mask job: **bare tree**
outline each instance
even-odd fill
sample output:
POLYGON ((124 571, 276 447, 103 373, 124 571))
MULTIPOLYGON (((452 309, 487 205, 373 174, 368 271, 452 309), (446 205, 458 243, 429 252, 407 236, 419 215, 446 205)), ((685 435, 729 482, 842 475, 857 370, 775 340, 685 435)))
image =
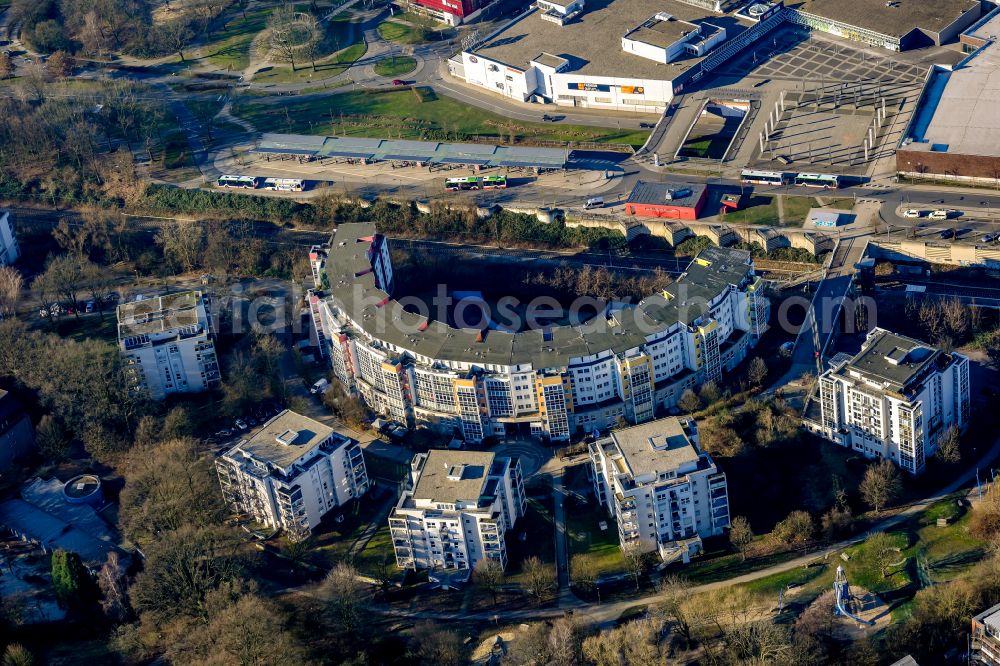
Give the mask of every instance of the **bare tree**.
POLYGON ((686 389, 683 393, 677 405, 684 411, 688 413, 692 413, 698 410, 701 404, 697 396, 694 391, 690 389, 686 389))
POLYGON ((503 568, 499 561, 491 558, 482 558, 476 565, 473 572, 473 581, 477 587, 491 594, 493 601, 496 606, 498 594, 502 587, 504 580, 504 573, 503 568))
POLYGON ((754 537, 749 521, 744 516, 737 516, 731 522, 729 538, 732 545, 741 555, 742 561, 745 561, 754 537))
POLYGON ((888 568, 895 560, 899 551, 895 546, 892 539, 885 532, 873 532, 865 541, 864 546, 867 556, 879 571, 882 578, 886 577, 888 568))
POLYGON ((864 500, 877 514, 883 509, 902 492, 902 482, 898 471, 893 463, 884 459, 869 466, 859 486, 859 490, 864 500))
POLYGON ((327 602, 332 621, 345 632, 351 632, 358 628, 362 619, 361 615, 364 591, 362 584, 358 579, 358 571, 353 565, 345 563, 339 563, 328 574, 323 584, 322 591, 327 602))
POLYGON ((549 592, 555 586, 555 573, 553 567, 545 564, 536 556, 530 556, 523 562, 522 569, 524 573, 526 591, 533 597, 539 600, 549 592))
POLYGON ((637 540, 634 540, 621 545, 621 549, 625 564, 626 571, 633 579, 637 591, 639 588, 639 582, 647 567, 648 562, 647 553, 643 551, 641 543, 637 540))
POLYGON ((663 578, 656 588, 659 598, 657 609, 662 612, 666 620, 673 623, 675 631, 681 636, 686 646, 690 647, 694 641, 694 632, 696 625, 702 621, 705 607, 700 601, 692 601, 691 584, 685 579, 675 575, 670 575, 663 578))
POLYGON ((0 318, 11 317, 16 314, 17 305, 21 297, 24 284, 24 280, 22 274, 16 269, 11 266, 0 267, 0 318))
POLYGON ((767 364, 759 357, 755 357, 748 366, 747 375, 749 380, 753 386, 760 386, 767 376, 768 372, 767 364))
POLYGON ((812 538, 815 528, 813 520, 809 513, 799 510, 791 512, 786 518, 777 524, 771 534, 772 538, 779 544, 785 544, 793 546, 805 546, 812 538))
POLYGON ((203 245, 203 230, 199 223, 191 221, 172 221, 162 225, 154 240, 163 248, 164 256, 175 263, 184 271, 190 271, 200 263, 200 257, 203 245))
POLYGON ((598 571, 592 559, 581 553, 573 555, 570 561, 570 575, 573 585, 586 592, 590 592, 595 588, 598 578, 598 571))
MULTIPOLYGON (((937 444, 936 456, 943 462, 950 464, 960 463, 961 457, 960 442, 961 432, 956 426, 952 426, 940 435, 937 444)), ((0 279, 1 284, 3 279, 0 279)), ((0 287, 1 292, 3 287, 0 287)), ((3 296, 0 296, 1 301, 3 296)))

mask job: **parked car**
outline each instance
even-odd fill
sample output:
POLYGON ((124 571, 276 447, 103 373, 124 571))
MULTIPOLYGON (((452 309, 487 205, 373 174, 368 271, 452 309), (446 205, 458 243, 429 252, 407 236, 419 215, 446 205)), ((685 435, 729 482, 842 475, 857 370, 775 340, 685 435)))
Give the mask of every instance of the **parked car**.
POLYGON ((655 128, 656 124, 657 123, 647 122, 639 122, 639 127, 643 129, 650 129, 655 128))
POLYGON ((248 424, 252 427, 257 425, 258 423, 257 419, 251 416, 245 419, 248 424))
POLYGON ((310 393, 316 395, 320 395, 324 394, 329 387, 329 382, 327 379, 323 378, 314 383, 314 384, 310 389, 310 393))
POLYGON ((555 118, 554 117, 549 115, 550 114, 543 114, 542 120, 545 122, 555 122, 555 118))
POLYGON ((945 239, 952 238, 955 234, 956 233, 952 230, 949 229, 945 230, 940 233, 940 237, 945 239))
POLYGON ((233 431, 229 429, 223 429, 217 432, 216 432, 214 436, 220 439, 231 437, 233 435, 233 431))
POLYGON ((395 79, 393 80, 392 81, 392 85, 397 86, 402 86, 407 85, 407 81, 399 79, 395 79))
POLYGON ((994 235, 990 233, 987 233, 980 238, 980 242, 985 243, 989 243, 994 241, 995 239, 994 235))
POLYGON ((932 211, 929 215, 930 219, 939 220, 949 219, 949 218, 956 215, 957 211, 954 211, 942 209, 932 211))
POLYGON ((90 313, 94 312, 95 308, 95 301, 91 300, 87 301, 84 308, 86 313, 90 313))
POLYGON ((240 431, 245 431, 248 427, 246 423, 241 419, 236 419, 235 424, 236 429, 240 431))
POLYGON ((902 217, 907 218, 919 218, 922 216, 923 212, 919 210, 915 209, 908 209, 903 212, 902 217))

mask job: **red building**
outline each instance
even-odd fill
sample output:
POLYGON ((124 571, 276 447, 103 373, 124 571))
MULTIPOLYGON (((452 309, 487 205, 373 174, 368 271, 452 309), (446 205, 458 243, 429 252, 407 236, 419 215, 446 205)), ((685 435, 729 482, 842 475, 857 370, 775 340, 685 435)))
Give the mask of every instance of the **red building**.
POLYGON ((640 181, 635 185, 626 202, 625 209, 627 215, 683 220, 697 220, 706 201, 707 189, 705 185, 695 184, 680 186, 675 184, 644 182, 640 181))
POLYGON ((490 4, 492 0, 411 0, 410 2, 417 10, 430 15, 436 19, 451 25, 457 25, 470 20, 478 16, 479 11, 490 4))

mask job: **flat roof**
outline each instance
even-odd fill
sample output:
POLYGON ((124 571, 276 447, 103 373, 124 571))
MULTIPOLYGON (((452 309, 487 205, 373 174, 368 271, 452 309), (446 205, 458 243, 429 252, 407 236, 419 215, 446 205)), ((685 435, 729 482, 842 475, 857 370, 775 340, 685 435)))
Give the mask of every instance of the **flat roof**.
MULTIPOLYGON (((671 0, 588 0, 582 14, 563 26, 542 19, 537 10, 527 12, 522 17, 478 47, 473 52, 491 60, 524 70, 529 69, 531 61, 540 53, 549 53, 568 61, 570 65, 561 73, 577 73, 582 75, 659 80, 673 80, 700 62, 702 58, 691 57, 668 64, 658 63, 641 56, 623 51, 621 38, 657 13, 665 12, 680 20, 696 23, 706 18, 706 10, 671 0)), ((742 26, 733 21, 727 36, 732 39, 742 26)))
POLYGON ((119 304, 117 311, 119 341, 130 336, 160 333, 174 329, 195 326, 202 322, 204 314, 201 308, 201 291, 190 290, 157 296, 138 301, 119 304))
POLYGON ((302 456, 310 452, 334 433, 333 429, 313 419, 285 409, 268 421, 246 439, 240 442, 236 448, 257 460, 270 463, 282 469, 286 469, 302 456), (292 433, 294 437, 286 444, 280 443, 277 438, 292 433))
POLYGON ((377 287, 368 258, 368 249, 377 231, 372 223, 346 223, 338 226, 329 245, 327 267, 330 288, 327 293, 335 306, 347 314, 353 322, 374 337, 413 354, 435 359, 476 364, 512 365, 530 363, 537 369, 563 367, 572 359, 610 350, 619 353, 638 347, 653 333, 679 323, 690 324, 703 315, 708 301, 723 293, 730 285, 738 285, 751 276, 752 264, 750 251, 713 247, 703 250, 677 281, 667 286, 664 291, 645 298, 633 308, 627 308, 614 313, 611 318, 597 317, 579 326, 555 326, 545 331, 534 329, 516 333, 494 330, 484 331, 453 328, 446 323, 393 307, 390 295, 377 287), (390 324, 387 313, 396 317, 390 324))
POLYGON ((426 500, 438 503, 452 504, 462 501, 477 501, 483 494, 495 456, 492 452, 483 452, 444 450, 435 450, 429 451, 412 494, 413 500, 426 500))
POLYGON ((431 141, 399 140, 357 137, 331 137, 264 133, 253 152, 276 154, 295 154, 313 157, 345 157, 376 160, 409 161, 432 163, 471 164, 483 166, 519 166, 545 168, 564 168, 570 151, 563 149, 468 143, 450 143, 431 141))
POLYGON ((918 28, 933 32, 938 32, 950 25, 964 13, 980 3, 976 0, 893 0, 890 4, 883 0, 803 0, 799 3, 787 5, 792 9, 897 38, 902 37, 918 28))
POLYGON ((861 351, 850 360, 837 374, 843 374, 850 371, 856 371, 864 378, 882 383, 897 391, 903 391, 913 380, 922 376, 925 370, 933 365, 951 360, 946 354, 918 340, 877 328, 870 332, 861 351))
POLYGON ((671 16, 665 20, 654 16, 638 27, 627 33, 625 37, 631 40, 662 48, 666 48, 672 45, 693 30, 697 30, 698 26, 671 16))
POLYGON ((668 417, 639 425, 613 431, 610 436, 617 446, 633 476, 675 470, 687 463, 696 462, 699 458, 699 452, 691 442, 681 421, 676 417, 668 417))
POLYGON ((918 120, 912 136, 915 142, 901 147, 906 150, 1000 157, 1000 44, 993 43, 985 46, 963 66, 952 71, 938 70, 925 93, 925 109, 918 111, 918 120))
POLYGON ((650 182, 638 181, 628 196, 627 203, 684 207, 694 208, 706 190, 706 185, 695 183, 680 185, 669 183, 650 182), (667 192, 679 193, 683 190, 688 190, 687 195, 667 200, 667 192))

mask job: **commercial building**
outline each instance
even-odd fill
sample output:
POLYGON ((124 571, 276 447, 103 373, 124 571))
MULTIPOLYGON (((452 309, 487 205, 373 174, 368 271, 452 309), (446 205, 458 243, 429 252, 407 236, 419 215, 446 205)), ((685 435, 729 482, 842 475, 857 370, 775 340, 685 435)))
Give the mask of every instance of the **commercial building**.
POLYGON ((625 204, 626 215, 694 221, 699 217, 706 201, 707 189, 705 185, 697 184, 686 185, 682 187, 673 184, 639 181, 633 188, 625 204))
POLYGON ((1000 89, 995 83, 1000 75, 1000 46, 995 42, 1000 34, 1000 10, 996 10, 962 36, 962 42, 974 52, 954 68, 936 66, 931 68, 917 108, 896 152, 897 173, 912 178, 929 178, 995 186, 1000 180, 1000 89))
POLYGON ((973 617, 971 623, 971 634, 969 664, 981 665, 1000 666, 1000 604, 989 608, 973 617))
MULTIPOLYGON (((727 28, 706 9, 671 0, 616 0, 585 5, 584 0, 541 0, 536 6, 449 62, 450 73, 470 83, 521 102, 540 101, 561 105, 661 113, 693 73, 707 53, 727 39, 727 28)), ((741 32, 745 27, 731 20, 732 31, 741 32)))
POLYGON ((669 417, 641 425, 613 431, 606 437, 589 444, 591 466, 589 470, 597 498, 617 524, 620 542, 624 548, 636 543, 643 552, 656 551, 665 563, 680 560, 686 562, 702 550, 702 538, 721 535, 730 523, 726 475, 718 469, 709 454, 699 449, 696 424, 692 421, 669 417))
POLYGON ((518 458, 497 457, 493 453, 455 450, 432 450, 414 457, 411 467, 411 487, 404 492, 388 518, 398 567, 414 569, 471 569, 483 558, 494 559, 507 568, 506 534, 526 511, 526 501, 518 458))
POLYGON ((918 474, 924 469, 927 458, 935 453, 939 439, 952 425, 962 430, 969 424, 970 412, 969 361, 964 356, 935 349, 917 340, 875 328, 869 334, 859 353, 849 360, 842 360, 819 377, 819 409, 806 410, 805 427, 836 443, 859 452, 867 457, 888 459, 910 474, 918 474))
POLYGON ((932 45, 940 45, 954 39, 981 16, 981 3, 977 0, 891 0, 805 0, 795 3, 794 9, 786 9, 786 19, 814 30, 893 51, 902 51, 932 45))
POLYGON ((145 392, 151 399, 160 400, 171 394, 203 391, 220 382, 220 372, 213 341, 215 331, 208 308, 208 299, 199 291, 186 291, 119 305, 117 309, 119 347, 125 359, 130 382, 135 390, 145 392))
POLYGON ((0 389, 0 473, 7 471, 11 468, 15 460, 30 453, 33 449, 34 443, 34 430, 30 419, 24 411, 20 402, 11 394, 4 389, 0 389))
POLYGON ((473 21, 481 15, 482 10, 492 4, 492 0, 409 0, 408 5, 411 10, 431 16, 437 20, 452 26, 473 21))
POLYGON ((362 451, 357 441, 310 418, 285 410, 268 421, 255 432, 218 458, 216 467, 224 498, 236 513, 249 516, 255 521, 272 528, 285 530, 293 540, 305 538, 327 513, 367 493, 369 483, 362 451))
POLYGON ((595 317, 569 325, 504 328, 494 322, 480 329, 456 328, 437 315, 409 311, 392 298, 388 243, 371 224, 341 224, 319 262, 328 276, 329 291, 313 292, 318 301, 314 324, 326 338, 332 374, 349 390, 358 393, 372 410, 409 427, 419 422, 474 443, 488 436, 531 436, 566 442, 572 434, 612 427, 622 418, 634 423, 646 421, 677 403, 684 390, 721 377, 741 362, 767 326, 769 307, 748 251, 715 247, 702 251, 676 282, 630 306, 603 304, 595 317))
POLYGON ((13 220, 11 219, 10 212, 5 210, 0 210, 0 267, 13 264, 20 257, 20 251, 15 232, 13 220))

